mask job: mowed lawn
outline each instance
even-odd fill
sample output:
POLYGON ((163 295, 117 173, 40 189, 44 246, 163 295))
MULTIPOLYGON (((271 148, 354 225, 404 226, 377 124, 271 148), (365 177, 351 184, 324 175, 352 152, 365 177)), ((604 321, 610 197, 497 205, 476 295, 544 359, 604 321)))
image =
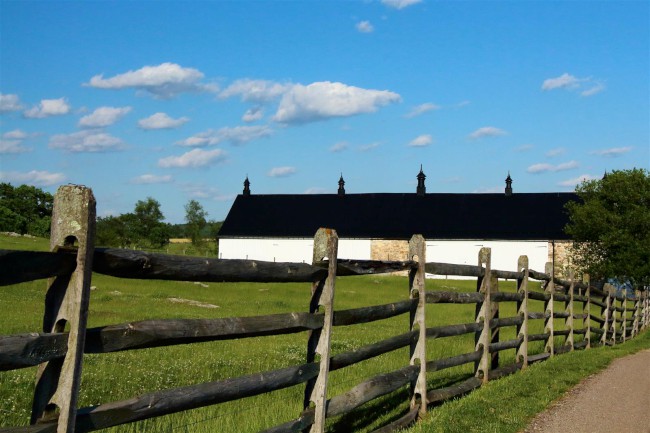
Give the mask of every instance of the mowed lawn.
MULTIPOLYGON (((125 399, 157 390, 219 380, 304 363, 306 354, 307 333, 175 346, 98 355, 85 355, 79 406, 87 406, 125 399)), ((305 283, 278 284, 240 283, 199 283, 119 279, 94 273, 89 315, 89 327, 160 318, 209 318, 247 316, 309 311, 310 285, 305 283)), ((302 409, 304 384, 268 394, 113 428, 111 431, 255 432, 297 418, 302 409)), ((46 280, 0 287, 0 335, 40 331, 41 327, 46 280)), ((334 304, 337 310, 389 303, 406 299, 408 295, 407 277, 391 276, 338 277, 334 304)), ((29 368, 8 372, 0 372, 0 426, 28 425, 36 368, 29 368)), ((339 431, 371 431, 403 414, 408 406, 408 394, 405 388, 361 407, 351 414, 328 421, 328 428, 339 431)), ((408 314, 374 323, 334 328, 331 347, 335 355, 409 331, 408 314)), ((378 374, 396 370, 408 364, 408 347, 330 374, 328 396, 340 395, 362 381, 378 374)), ((427 310, 427 327, 474 322, 474 305, 428 305, 427 310)), ((474 335, 427 341, 427 356, 430 360, 474 351, 474 335)), ((466 365, 428 375, 429 388, 445 386, 473 375, 473 365, 466 365)), ((48 250, 48 242, 42 239, 12 238, 0 235, 0 249, 48 250)), ((476 281, 427 280, 427 290, 476 291, 476 281)), ((500 314, 502 318, 516 315, 515 303, 502 303, 500 314)), ((506 364, 514 361, 514 350, 501 352, 501 363, 506 364)), ((515 338, 515 327, 501 329, 501 340, 515 338)), ((542 332, 543 321, 531 321, 531 333, 542 332)), ((500 283, 500 290, 514 291, 513 281, 500 283)), ((531 301, 531 310, 542 311, 542 302, 531 301)), ((531 354, 542 351, 542 343, 531 344, 531 354)), ((557 310, 565 308, 558 303, 557 310)))

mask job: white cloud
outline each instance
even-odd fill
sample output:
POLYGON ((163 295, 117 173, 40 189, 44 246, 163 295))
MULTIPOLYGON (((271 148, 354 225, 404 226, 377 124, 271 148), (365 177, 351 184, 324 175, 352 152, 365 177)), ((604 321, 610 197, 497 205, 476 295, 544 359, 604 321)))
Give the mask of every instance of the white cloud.
POLYGON ((190 118, 184 117, 174 119, 169 116, 165 113, 161 112, 158 112, 148 117, 138 121, 138 126, 142 129, 148 130, 165 129, 170 129, 177 128, 188 122, 190 118))
POLYGON ((530 144, 526 144, 519 146, 516 148, 515 149, 516 152, 526 152, 532 150, 534 147, 534 145, 530 144))
POLYGON ((559 148, 557 148, 549 150, 546 154, 547 157, 552 158, 557 156, 562 155, 566 153, 566 149, 561 147, 559 148))
POLYGON ((240 145, 256 139, 267 137, 273 134, 273 130, 269 126, 264 125, 250 126, 225 127, 215 131, 210 129, 175 143, 182 146, 191 147, 196 147, 212 145, 216 145, 224 141, 228 141, 235 145, 240 145))
POLYGON ((605 157, 617 157, 629 152, 634 148, 630 146, 625 147, 618 147, 601 150, 590 152, 590 154, 597 155, 605 157))
POLYGON ((218 149, 210 150, 194 149, 179 156, 171 156, 158 160, 158 166, 165 168, 195 168, 208 166, 221 161, 225 159, 226 153, 223 149, 218 149))
POLYGON ((545 163, 540 163, 531 165, 527 168, 527 172, 532 174, 536 174, 548 172, 555 172, 568 170, 573 169, 579 167, 579 163, 573 160, 568 162, 567 162, 556 165, 545 163))
POLYGON ((584 181, 594 180, 598 178, 598 177, 587 174, 586 174, 581 175, 581 176, 563 181, 559 182, 558 183, 559 186, 569 187, 573 188, 584 181))
POLYGON ((0 113, 5 113, 14 111, 18 111, 24 108, 19 99, 18 95, 14 94, 4 94, 0 93, 0 113))
POLYGON ((23 115, 28 118, 43 118, 53 116, 64 115, 69 113, 71 109, 65 98, 60 98, 58 99, 45 99, 40 101, 39 105, 25 111, 23 115))
POLYGON ((372 25, 369 21, 360 21, 355 26, 358 32, 363 33, 370 33, 374 31, 374 27, 372 25))
POLYGON ((247 122, 253 122, 262 119, 264 115, 264 111, 262 107, 258 106, 257 106, 247 110, 242 117, 242 121, 247 122))
POLYGON ((165 175, 159 176, 151 174, 144 174, 132 179, 130 183, 137 184, 152 184, 169 183, 173 181, 172 175, 165 175))
POLYGON ((594 86, 581 92, 581 96, 587 97, 595 95, 605 90, 605 85, 601 83, 596 83, 594 86))
POLYGON ((351 116, 357 114, 375 112, 382 106, 392 103, 399 102, 402 98, 395 92, 366 89, 350 86, 337 82, 330 82, 316 82, 306 86, 302 85, 295 85, 283 96, 274 118, 275 121, 283 123, 303 123, 335 117, 351 116))
POLYGON ((122 107, 118 108, 114 107, 104 106, 96 109, 90 114, 82 117, 79 121, 78 126, 84 128, 99 128, 109 126, 115 123, 131 111, 132 107, 122 107))
POLYGON ((284 166, 280 167, 275 167, 270 170, 267 174, 267 176, 272 177, 286 177, 295 174, 297 170, 296 169, 295 167, 287 166, 284 166))
POLYGON ((363 145, 359 147, 359 151, 364 152, 370 151, 375 149, 379 147, 380 143, 376 142, 368 144, 364 145, 363 145))
POLYGON ((186 68, 174 63, 167 62, 156 66, 147 66, 105 79, 103 74, 93 76, 86 85, 97 88, 106 89, 119 89, 132 88, 143 91, 160 98, 170 98, 184 92, 213 92, 217 90, 215 85, 200 83, 205 74, 194 68, 186 68))
POLYGON ((336 143, 329 148, 329 151, 335 153, 345 151, 349 146, 348 142, 342 141, 336 143))
POLYGON ((30 152, 32 149, 22 145, 22 140, 12 140, 0 139, 0 154, 14 154, 30 152))
POLYGON ((51 137, 49 143, 49 147, 53 149, 61 149, 66 151, 75 153, 84 152, 108 152, 121 150, 125 147, 125 143, 120 139, 100 130, 87 130, 69 134, 59 134, 51 137))
POLYGON ((28 134, 23 131, 19 129, 16 129, 2 134, 2 138, 6 139, 15 140, 22 140, 28 137, 28 134))
POLYGON ((219 201, 229 201, 233 200, 237 196, 230 194, 226 195, 221 193, 220 190, 214 187, 201 184, 186 183, 181 185, 181 189, 191 198, 202 199, 209 199, 219 201))
POLYGON ((486 127, 482 127, 473 132, 468 137, 472 139, 477 139, 487 137, 493 137, 502 136, 507 134, 507 132, 501 129, 490 126, 486 127))
POLYGON ((219 96, 222 98, 227 98, 235 96, 240 96, 242 101, 248 102, 265 103, 279 98, 290 89, 293 85, 289 83, 281 83, 265 80, 240 79, 235 81, 221 92, 219 96))
POLYGON ((567 73, 565 73, 558 77, 546 79, 542 84, 542 90, 548 91, 549 90, 559 89, 576 90, 581 90, 580 95, 584 97, 587 97, 595 95, 605 90, 605 85, 601 82, 590 77, 584 78, 579 78, 567 73), (590 88, 585 89, 586 85, 590 88))
POLYGON ((65 175, 61 173, 51 173, 47 171, 41 171, 33 170, 28 172, 0 172, 0 180, 2 181, 20 184, 28 184, 36 186, 50 186, 63 183, 66 179, 65 175))
POLYGON ((411 141, 408 145, 411 147, 422 147, 427 146, 433 143, 433 139, 431 135, 427 134, 425 134, 417 137, 411 141))
POLYGON ((400 10, 413 5, 420 3, 422 0, 381 0, 382 3, 387 6, 396 9, 400 10))
POLYGON ((440 106, 432 103, 424 103, 413 108, 410 112, 403 116, 406 118, 412 118, 420 115, 430 111, 437 110, 441 108, 440 106))

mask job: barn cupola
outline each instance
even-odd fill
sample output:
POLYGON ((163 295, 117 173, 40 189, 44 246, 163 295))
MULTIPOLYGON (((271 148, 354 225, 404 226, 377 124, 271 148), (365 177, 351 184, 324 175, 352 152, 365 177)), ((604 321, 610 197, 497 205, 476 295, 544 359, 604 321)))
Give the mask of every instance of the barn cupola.
POLYGON ((505 180, 506 184, 505 193, 506 196, 510 196, 513 194, 512 185, 512 179, 509 172, 508 171, 508 175, 506 179, 505 180))
POLYGON ((345 182, 342 176, 342 172, 339 180, 338 183, 338 195, 341 196, 345 195, 345 187, 344 189, 345 182))
POLYGON ((420 171, 417 176, 418 183, 416 192, 418 196, 423 196, 426 194, 426 190, 425 183, 426 176, 423 172, 422 168, 422 164, 421 167, 420 171))
POLYGON ((249 196, 251 195, 250 186, 250 182, 247 176, 244 182, 244 186, 243 195, 245 196, 249 196))

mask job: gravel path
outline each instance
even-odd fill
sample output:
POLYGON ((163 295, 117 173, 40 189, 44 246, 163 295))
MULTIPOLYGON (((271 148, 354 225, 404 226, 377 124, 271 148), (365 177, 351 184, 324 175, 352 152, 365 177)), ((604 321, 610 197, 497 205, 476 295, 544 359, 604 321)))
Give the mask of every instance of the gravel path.
POLYGON ((536 416, 523 433, 646 433, 650 433, 650 350, 646 350, 615 360, 607 369, 584 380, 544 412, 536 416))

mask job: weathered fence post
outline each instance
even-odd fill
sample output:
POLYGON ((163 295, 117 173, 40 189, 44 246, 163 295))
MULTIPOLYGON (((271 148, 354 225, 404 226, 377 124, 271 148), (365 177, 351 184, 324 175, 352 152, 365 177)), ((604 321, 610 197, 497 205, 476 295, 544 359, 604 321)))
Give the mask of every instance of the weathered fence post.
POLYGON ((627 291, 626 289, 623 295, 623 300, 621 301, 623 310, 622 315, 622 338, 623 344, 626 340, 627 334, 627 305, 628 299, 627 295, 627 291))
POLYGON ((634 308, 634 312, 631 338, 636 337, 640 330, 639 328, 641 315, 641 293, 640 289, 636 289, 635 291, 634 308))
POLYGON ((643 320, 643 327, 644 329, 650 326, 650 286, 646 286, 645 291, 644 289, 643 315, 644 319, 643 320))
POLYGON ((604 331, 601 338, 601 343, 606 346, 608 339, 607 341, 610 324, 610 319, 611 315, 610 314, 611 298, 606 288, 603 287, 604 294, 602 298, 602 302, 603 302, 605 306, 601 308, 601 317, 603 321, 601 328, 604 331))
POLYGON ((569 298, 565 303, 565 311, 568 315, 565 320, 565 327, 569 332, 565 340, 565 345, 570 345, 570 351, 574 351, 574 290, 575 286, 574 275, 574 271, 570 269, 568 275, 570 283, 568 290, 568 294, 569 298))
POLYGON ((478 277, 477 281, 478 291, 484 295, 484 299, 482 303, 477 303, 476 310, 476 323, 483 323, 483 327, 481 331, 476 333, 476 350, 482 350, 482 355, 475 365, 475 377, 482 377, 483 383, 487 383, 489 379, 489 372, 491 365, 491 359, 489 350, 489 346, 491 341, 491 331, 490 324, 492 311, 491 300, 491 284, 492 280, 491 265, 491 249, 486 247, 482 247, 479 253, 479 265, 483 270, 483 275, 478 277))
POLYGON ((40 364, 38 369, 30 424, 57 421, 57 433, 74 432, 77 408, 78 393, 80 385, 90 290, 95 229, 96 203, 91 190, 83 186, 67 185, 60 187, 55 195, 51 227, 50 247, 52 251, 77 247, 76 267, 72 274, 49 279, 46 297, 43 324, 43 333, 54 333, 69 332, 65 357, 40 364))
POLYGON ((410 299, 418 298, 418 304, 416 310, 411 312, 410 319, 410 330, 413 331, 417 328, 419 332, 417 342, 412 342, 410 349, 410 365, 417 365, 419 362, 419 373, 417 378, 411 385, 411 397, 410 406, 413 410, 418 404, 418 395, 420 400, 420 405, 419 412, 422 417, 426 414, 427 404, 426 373, 426 322, 425 318, 426 304, 425 279, 426 251, 426 244, 422 235, 413 235, 409 242, 409 260, 418 260, 418 265, 417 269, 412 269, 409 274, 410 299))
POLYGON ((583 274, 583 282, 586 286, 586 289, 584 295, 587 301, 583 303, 583 328, 585 328, 585 336, 586 344, 585 349, 591 349, 591 328, 590 295, 591 297, 590 288, 590 278, 588 274, 583 274))
POLYGON ((616 300, 616 296, 614 287, 606 284, 605 287, 607 291, 610 301, 609 303, 611 311, 611 317, 612 339, 612 345, 616 344, 617 319, 616 300))
POLYGON ((550 279, 545 286, 545 293, 549 296, 548 300, 545 300, 545 315, 544 332, 548 335, 545 346, 547 352, 553 357, 555 352, 554 347, 554 299, 555 295, 554 278, 554 268, 552 262, 547 262, 545 268, 545 273, 549 275, 550 279))
POLYGON ((308 343, 307 362, 316 362, 316 354, 321 355, 319 360, 320 366, 318 376, 306 383, 304 406, 305 410, 314 403, 314 422, 310 430, 311 433, 322 433, 324 429, 327 406, 327 391, 330 357, 330 347, 334 310, 333 305, 337 267, 338 237, 336 231, 331 229, 320 228, 314 237, 313 254, 313 264, 328 259, 328 274, 326 279, 313 283, 312 288, 312 298, 310 304, 310 313, 315 313, 319 310, 319 306, 323 307, 324 319, 322 328, 311 332, 308 343))
POLYGON ((517 326, 516 331, 518 338, 522 340, 517 347, 516 362, 522 362, 522 370, 528 366, 528 290, 529 268, 528 256, 520 256, 518 260, 517 271, 521 275, 517 280, 517 291, 522 297, 521 301, 517 301, 517 308, 518 314, 522 319, 522 323, 517 326))

